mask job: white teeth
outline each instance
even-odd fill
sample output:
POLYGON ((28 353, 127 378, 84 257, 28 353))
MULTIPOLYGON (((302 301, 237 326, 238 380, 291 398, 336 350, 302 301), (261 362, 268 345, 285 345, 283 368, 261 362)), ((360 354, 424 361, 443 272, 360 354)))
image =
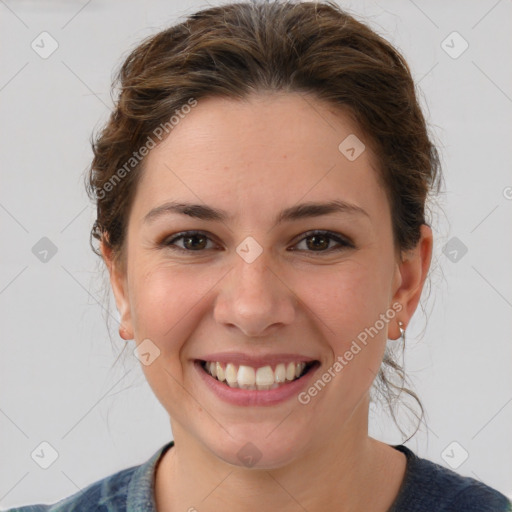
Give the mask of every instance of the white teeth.
POLYGON ((286 369, 285 364, 281 363, 276 366, 275 375, 275 382, 277 383, 281 383, 285 382, 286 378, 286 369))
POLYGON ((236 387, 231 384, 237 384, 237 372, 235 367, 233 363, 228 363, 226 367, 226 369, 225 374, 227 383, 232 387, 236 387))
POLYGON ((270 366, 264 366, 266 367, 261 367, 257 369, 256 374, 256 384, 259 386, 271 386, 275 381, 275 377, 274 372, 270 366))
POLYGON ((254 386, 256 381, 256 374, 254 368, 248 366, 240 365, 238 370, 237 377, 238 384, 241 386, 254 386))
POLYGON ((286 370, 286 379, 290 381, 294 379, 295 377, 295 364, 290 362, 291 363, 288 363, 286 370))
POLYGON ((221 363, 217 362, 207 362, 204 366, 206 371, 216 379, 234 388, 242 388, 252 390, 265 390, 274 389, 287 382, 292 381, 299 377, 304 370, 306 363, 295 363, 291 362, 287 364, 280 363, 275 366, 275 370, 269 365, 262 367, 256 369, 250 366, 242 365, 237 366, 232 363, 228 363, 223 367, 221 363))
POLYGON ((225 380, 225 373, 220 363, 218 362, 215 363, 216 371, 216 378, 221 382, 225 380))

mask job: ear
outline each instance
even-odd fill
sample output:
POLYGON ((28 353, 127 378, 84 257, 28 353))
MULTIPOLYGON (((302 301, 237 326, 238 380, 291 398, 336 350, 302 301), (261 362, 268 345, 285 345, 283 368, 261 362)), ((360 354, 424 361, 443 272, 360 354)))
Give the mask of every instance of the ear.
MULTIPOLYGON (((408 324, 416 309, 420 299, 424 283, 430 266, 433 247, 433 237, 431 228, 425 224, 420 227, 421 233, 421 237, 415 248, 405 253, 402 262, 397 262, 396 266, 394 287, 395 291, 393 296, 392 303, 398 302, 404 307, 397 315, 397 321, 402 321, 405 329, 408 324)), ((392 339, 398 339, 400 332, 397 323, 393 323, 390 331, 394 330, 392 339)))
POLYGON ((117 267, 112 256, 112 249, 105 244, 103 239, 100 244, 100 249, 105 263, 108 269, 110 277, 110 281, 114 296, 117 308, 120 314, 120 320, 119 335, 126 340, 134 339, 131 315, 130 303, 128 298, 126 272, 117 267))

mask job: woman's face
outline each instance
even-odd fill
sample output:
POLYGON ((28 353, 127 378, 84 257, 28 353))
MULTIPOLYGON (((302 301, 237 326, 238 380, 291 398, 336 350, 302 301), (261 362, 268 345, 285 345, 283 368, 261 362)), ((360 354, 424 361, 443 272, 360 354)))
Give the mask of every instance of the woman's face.
MULTIPOLYGON (((399 264, 394 254, 390 209, 384 190, 379 186, 368 143, 349 118, 306 95, 282 94, 252 97, 246 103, 215 98, 202 100, 174 127, 169 137, 149 153, 129 218, 126 243, 127 271, 110 275, 123 326, 140 347, 143 370, 155 394, 169 414, 176 442, 192 443, 206 454, 242 466, 248 454, 256 467, 279 467, 344 436, 367 438, 368 391, 379 370, 388 336, 398 338, 397 320, 408 321, 416 307, 430 259, 429 247, 408 263, 399 264), (212 380, 196 362, 220 353, 216 359, 241 364, 242 358, 275 357, 266 361, 273 371, 281 361, 318 361, 317 365, 299 380, 270 391, 233 390, 226 384, 215 383, 232 396, 274 397, 275 401, 245 403, 228 401, 210 388, 212 380), (167 203, 192 204, 224 212, 222 221, 196 208, 189 209, 190 215, 171 212, 149 213, 167 203), (356 207, 320 214, 322 209, 298 209, 301 204, 324 203, 344 202, 356 207), (176 238, 185 231, 201 231, 195 237, 176 238), (333 237, 306 233, 312 230, 330 231, 333 237), (323 375, 324 386, 310 390, 323 375), (291 395, 282 393, 285 386, 294 386, 291 395)), ((430 236, 430 229, 424 226, 423 235, 430 236)), ((254 368, 266 366, 255 362, 254 368)))

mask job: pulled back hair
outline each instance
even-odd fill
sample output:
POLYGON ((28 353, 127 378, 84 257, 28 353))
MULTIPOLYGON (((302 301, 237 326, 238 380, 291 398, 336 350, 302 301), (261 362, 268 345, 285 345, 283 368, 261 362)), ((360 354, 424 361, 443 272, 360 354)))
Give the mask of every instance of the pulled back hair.
MULTIPOLYGON (((430 192, 439 192, 441 167, 437 150, 431 140, 418 100, 408 64, 393 46, 367 26, 344 11, 334 2, 302 2, 270 1, 232 3, 199 11, 187 17, 184 21, 148 37, 131 52, 116 74, 112 88, 119 87, 114 109, 102 131, 91 140, 94 156, 86 177, 86 189, 97 208, 97 217, 92 228, 90 243, 94 252, 101 257, 101 252, 93 244, 92 238, 102 242, 111 252, 113 259, 120 268, 125 268, 126 256, 125 245, 127 222, 145 160, 133 161, 134 153, 154 139, 159 128, 186 105, 203 98, 216 97, 242 100, 254 93, 293 92, 304 93, 346 111, 357 124, 377 158, 378 178, 386 193, 390 205, 394 246, 397 255, 415 247, 420 240, 420 226, 425 223, 425 203, 430 192)), ((394 412, 394 404, 403 391, 413 398, 422 410, 415 434, 424 416, 424 409, 417 395, 403 385, 406 379, 404 370, 387 346, 374 386, 384 397, 394 421, 403 434, 394 412)))

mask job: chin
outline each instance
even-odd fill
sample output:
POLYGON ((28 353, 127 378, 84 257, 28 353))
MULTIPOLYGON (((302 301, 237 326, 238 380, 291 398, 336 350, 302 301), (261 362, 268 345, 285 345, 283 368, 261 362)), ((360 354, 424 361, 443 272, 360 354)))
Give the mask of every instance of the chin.
MULTIPOLYGON (((264 432, 257 435, 237 435, 233 434, 233 438, 226 434, 221 442, 217 439, 212 440, 210 447, 211 451, 219 458, 227 463, 241 468, 254 469, 274 469, 285 466, 291 463, 296 459, 298 451, 303 448, 304 442, 304 437, 291 437, 287 431, 280 435, 275 432, 268 436, 265 429, 264 432)), ((271 432, 270 428, 267 432, 271 432)))

